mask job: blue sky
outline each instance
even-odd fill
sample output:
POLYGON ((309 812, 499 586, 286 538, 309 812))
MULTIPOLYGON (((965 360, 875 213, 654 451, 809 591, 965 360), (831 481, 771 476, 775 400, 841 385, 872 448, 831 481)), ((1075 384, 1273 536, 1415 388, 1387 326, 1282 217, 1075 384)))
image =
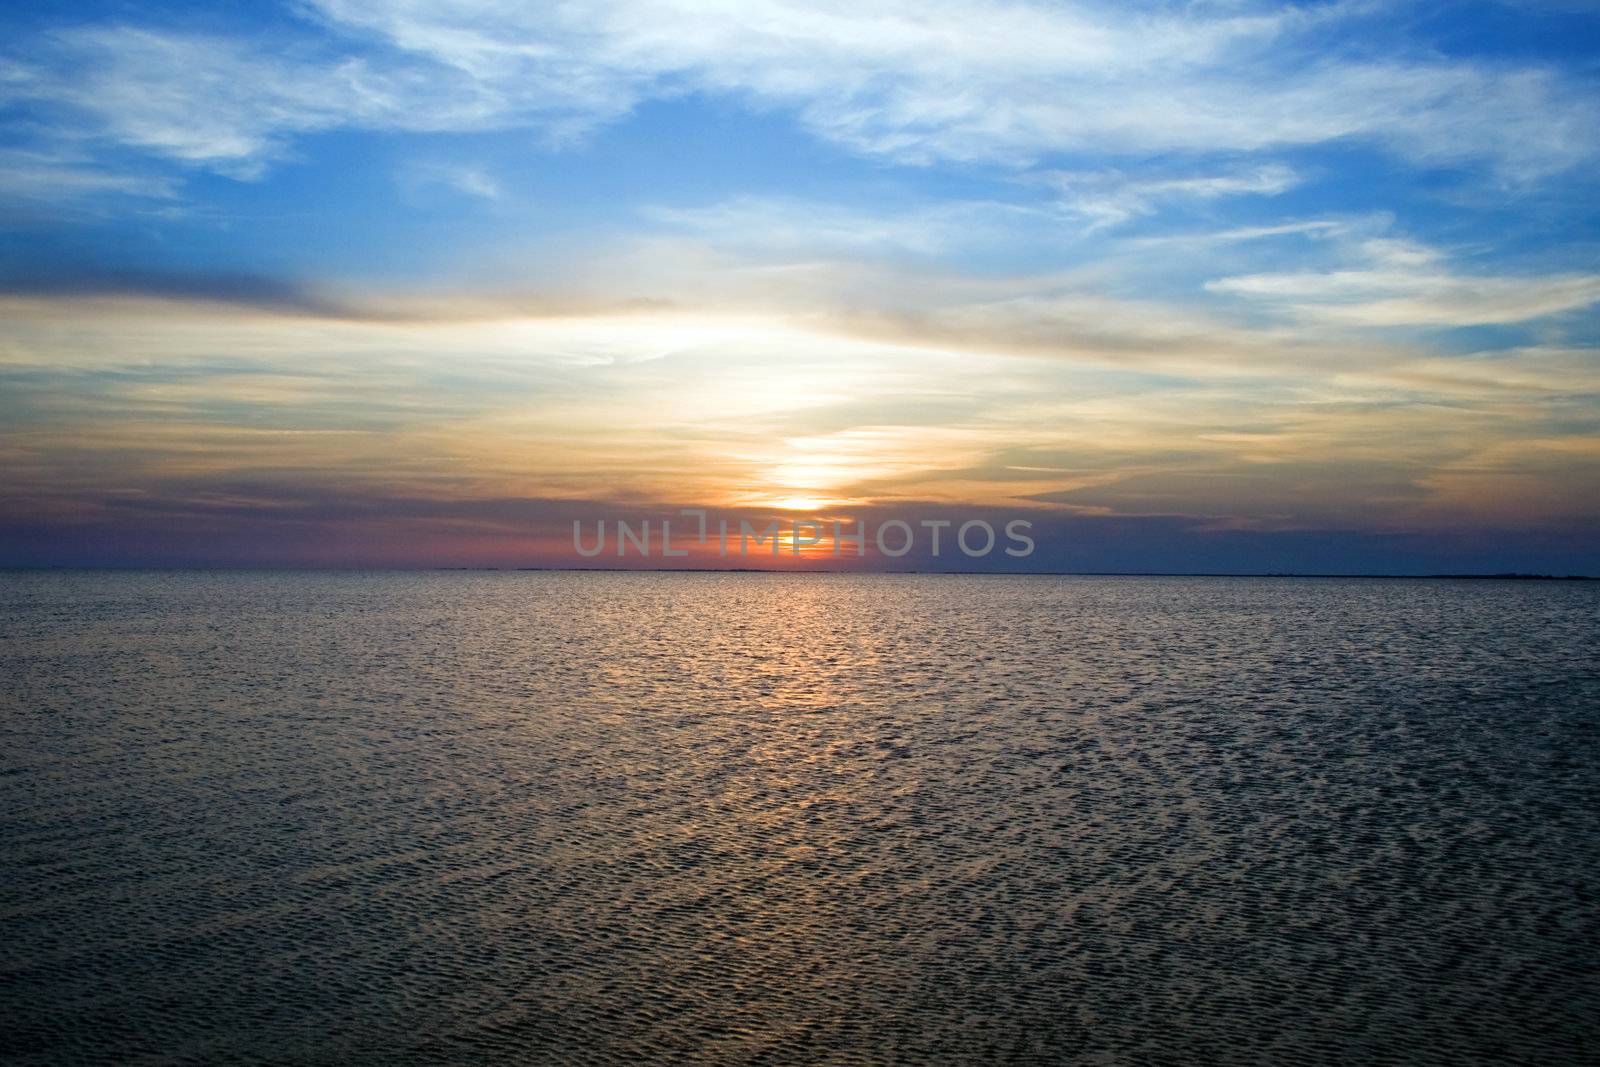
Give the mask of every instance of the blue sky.
POLYGON ((757 509, 800 498, 832 511, 1021 507, 1062 531, 1053 566, 1166 570, 1238 569, 1270 542, 1274 569, 1600 569, 1592 544, 1600 495, 1600 410, 1596 404, 1600 15, 1587 3, 784 3, 496 3, 323 0, 285 5, 102 3, 9 8, 0 55, 0 275, 8 522, 0 556, 11 562, 178 561, 201 552, 184 531, 206 531, 206 561, 285 560, 266 544, 335 545, 305 562, 515 562, 554 560, 558 511, 700 504, 757 509), (331 494, 370 503, 362 518, 313 508, 331 494), (498 515, 496 500, 532 501, 532 512, 498 515))

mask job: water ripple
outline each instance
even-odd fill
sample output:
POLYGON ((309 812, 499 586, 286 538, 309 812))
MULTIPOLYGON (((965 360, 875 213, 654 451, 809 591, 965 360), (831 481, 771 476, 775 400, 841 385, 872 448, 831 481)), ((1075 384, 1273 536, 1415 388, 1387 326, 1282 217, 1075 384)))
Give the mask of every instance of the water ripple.
POLYGON ((1571 584, 991 577, 544 574, 61 573, 0 575, 0 1059, 7 1063, 1033 1063, 1580 1063, 1600 1056, 1597 814, 1600 810, 1600 588, 1571 584))

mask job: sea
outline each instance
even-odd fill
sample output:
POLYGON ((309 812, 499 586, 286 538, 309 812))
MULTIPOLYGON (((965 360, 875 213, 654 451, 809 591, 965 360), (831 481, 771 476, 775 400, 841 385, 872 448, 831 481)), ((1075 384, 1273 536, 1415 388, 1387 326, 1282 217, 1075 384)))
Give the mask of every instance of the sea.
POLYGON ((1575 1064, 1600 1062, 1600 583, 1554 581, 694 573, 61 571, 0 572, 0 1061, 8 1065, 103 1064, 1575 1064))

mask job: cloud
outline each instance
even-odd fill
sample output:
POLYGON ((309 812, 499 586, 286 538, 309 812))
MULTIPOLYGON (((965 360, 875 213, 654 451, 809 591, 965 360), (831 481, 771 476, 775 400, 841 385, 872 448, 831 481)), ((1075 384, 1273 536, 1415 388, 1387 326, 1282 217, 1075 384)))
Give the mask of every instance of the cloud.
POLYGON ((1207 290, 1258 300, 1285 314, 1308 321, 1367 327, 1444 326, 1451 327, 1524 322, 1587 307, 1600 301, 1600 274, 1575 273, 1522 277, 1460 274, 1445 266, 1437 250, 1393 240, 1369 240, 1359 244, 1358 255, 1366 264, 1348 269, 1255 274, 1224 278, 1207 283, 1207 290))
POLYGON ((61 151, 35 151, 23 149, 0 149, 0 202, 25 205, 68 205, 88 199, 109 196, 150 200, 170 200, 177 195, 177 181, 165 176, 120 173, 95 164, 81 152, 61 151))
POLYGON ((1280 374, 1311 361, 1365 367, 1415 355, 1410 349, 1366 341, 1357 349, 1325 331, 1252 324, 1197 303, 1110 294, 1105 269, 1015 274, 969 273, 898 256, 978 240, 961 224, 930 232, 920 211, 852 229, 850 210, 783 202, 777 209, 820 220, 817 233, 796 226, 792 245, 741 223, 774 210, 771 203, 736 202, 702 212, 662 212, 662 220, 703 227, 691 237, 650 238, 561 260, 560 274, 541 287, 451 293, 328 289, 311 283, 249 275, 182 274, 157 271, 28 274, 0 280, 0 291, 21 298, 120 299, 135 307, 161 301, 242 306, 290 316, 387 327, 451 350, 476 343, 515 344, 516 330, 570 327, 565 352, 572 359, 611 361, 653 359, 732 332, 783 339, 796 331, 840 345, 861 343, 984 356, 1003 356, 1180 375, 1280 374), (607 323, 597 335, 585 335, 583 323, 607 323), (606 337, 627 339, 616 348, 606 337))
POLYGON ((358 30, 467 74, 478 84, 508 87, 558 66, 579 85, 615 87, 607 103, 688 89, 728 93, 795 108, 811 131, 862 151, 909 161, 957 160, 1026 163, 1060 152, 1250 151, 1355 138, 1381 143, 1396 154, 1429 163, 1489 160, 1504 172, 1527 177, 1568 167, 1593 153, 1599 112, 1585 87, 1552 70, 1438 61, 1325 59, 1329 35, 1360 31, 1365 5, 1334 4, 1294 7, 1247 3, 1210 7, 944 0, 937 3, 797 3, 792 0, 749 0, 736 6, 677 0, 569 3, 553 8, 518 8, 483 0, 424 5, 410 0, 321 0, 316 5, 337 28, 358 30))
POLYGON ((145 269, 110 270, 81 268, 69 271, 31 269, 12 275, 0 274, 0 300, 22 298, 49 303, 96 299, 203 303, 325 317, 350 316, 352 309, 331 296, 300 282, 257 274, 216 271, 194 273, 145 269))
POLYGON ((62 31, 43 44, 37 60, 22 66, 6 87, 9 98, 46 109, 51 120, 83 133, 184 162, 202 163, 240 178, 258 176, 266 162, 281 155, 292 135, 376 119, 354 90, 359 70, 286 58, 240 40, 176 34, 125 27, 92 27, 62 31))
POLYGON ((986 200, 958 200, 891 207, 861 207, 789 197, 740 196, 700 207, 646 208, 642 217, 668 231, 706 242, 719 249, 772 257, 908 253, 932 257, 988 247, 1015 249, 1037 241, 1061 238, 1068 222, 1054 209, 986 200))
POLYGON ((241 179, 259 178, 267 165, 288 155, 297 136, 338 128, 457 132, 539 123, 592 122, 621 112, 634 97, 614 97, 563 81, 557 68, 507 84, 476 79, 468 72, 415 55, 360 54, 339 40, 274 40, 180 33, 114 25, 62 29, 43 41, 0 82, 0 100, 33 108, 40 118, 75 137, 97 138, 241 179))
POLYGON ((1063 206, 1072 213, 1087 219, 1095 228, 1113 226, 1136 217, 1150 214, 1167 204, 1188 201, 1210 201, 1225 197, 1245 195, 1276 196, 1300 184, 1301 177, 1291 168, 1278 163, 1250 169, 1218 174, 1154 178, 1135 178, 1116 172, 1080 173, 1052 172, 1044 177, 1061 192, 1063 206))
POLYGON ((413 194, 431 188, 442 188, 466 197, 497 202, 503 195, 500 183, 483 168, 464 164, 447 162, 414 162, 406 165, 397 176, 397 182, 404 191, 413 194))
MULTIPOLYGON (((718 248, 773 257, 831 254, 913 255, 935 257, 1000 248, 1011 254, 1059 249, 1087 235, 1171 204, 1203 202, 1239 195, 1275 195, 1295 186, 1301 179, 1292 169, 1278 164, 1223 173, 1142 179, 1108 171, 1089 174, 1048 173, 1037 181, 1059 192, 1059 198, 1043 203, 1012 203, 989 199, 949 199, 932 203, 856 206, 790 197, 743 195, 698 207, 653 207, 642 210, 643 218, 670 232, 709 242, 718 248)), ((1320 232, 1338 224, 1313 222, 1216 236, 1215 240, 1241 240, 1292 233, 1320 232)))
POLYGON ((653 209, 644 213, 667 233, 594 246, 562 255, 555 269, 496 265, 491 286, 450 290, 364 289, 252 274, 194 274, 154 270, 15 273, 0 279, 0 294, 16 298, 154 300, 236 305, 292 316, 424 330, 458 330, 471 343, 481 337, 504 343, 506 324, 607 322, 610 335, 631 337, 621 348, 569 334, 569 357, 602 361, 656 359, 732 329, 780 336, 792 331, 878 345, 1034 359, 1191 377, 1292 375, 1309 362, 1356 371, 1410 364, 1434 355, 1410 328, 1522 323, 1600 303, 1600 275, 1573 273, 1528 276, 1463 272, 1439 249, 1380 234, 1388 222, 1369 218, 1326 220, 1158 239, 1166 261, 1186 276, 1182 288, 1141 292, 1152 239, 1110 240, 1094 245, 1078 269, 1000 272, 955 269, 945 257, 993 246, 1013 255, 1034 245, 1059 246, 1074 235, 1072 225, 1054 210, 960 201, 879 213, 825 202, 746 196, 695 209, 653 209), (1330 268, 1216 276, 1192 289, 1188 276, 1227 270, 1220 248, 1277 238, 1309 239, 1316 260, 1335 260, 1330 268))
POLYGON ((642 100, 700 91, 791 110, 813 134, 859 151, 904 162, 969 161, 1024 166, 1064 153, 1254 152, 1347 140, 1366 141, 1420 165, 1487 164, 1509 179, 1528 180, 1593 158, 1600 110, 1585 78, 1553 68, 1403 56, 1350 58, 1327 46, 1331 35, 1364 32, 1365 4, 1329 4, 1287 8, 1250 3, 1210 6, 1043 4, 964 0, 911 4, 748 0, 737 5, 670 0, 511 6, 491 0, 312 0, 321 36, 284 42, 181 34, 122 25, 64 30, 15 66, 3 89, 11 100, 53 112, 85 133, 245 178, 288 151, 296 135, 335 127, 419 130, 535 129, 559 141, 625 114, 642 100))

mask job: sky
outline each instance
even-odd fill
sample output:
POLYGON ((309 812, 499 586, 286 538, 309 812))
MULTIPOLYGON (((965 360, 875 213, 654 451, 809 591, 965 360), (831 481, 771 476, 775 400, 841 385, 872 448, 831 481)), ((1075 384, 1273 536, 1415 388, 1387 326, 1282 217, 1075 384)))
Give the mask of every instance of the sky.
POLYGON ((1600 573, 1600 4, 1568 0, 1476 2, 924 2, 365 0, 195 4, 122 1, 5 6, 0 27, 0 565, 593 566, 573 553, 572 522, 645 521, 695 507, 734 517, 1029 521, 1038 549, 1026 559, 788 557, 752 566, 1188 572, 1600 573))

